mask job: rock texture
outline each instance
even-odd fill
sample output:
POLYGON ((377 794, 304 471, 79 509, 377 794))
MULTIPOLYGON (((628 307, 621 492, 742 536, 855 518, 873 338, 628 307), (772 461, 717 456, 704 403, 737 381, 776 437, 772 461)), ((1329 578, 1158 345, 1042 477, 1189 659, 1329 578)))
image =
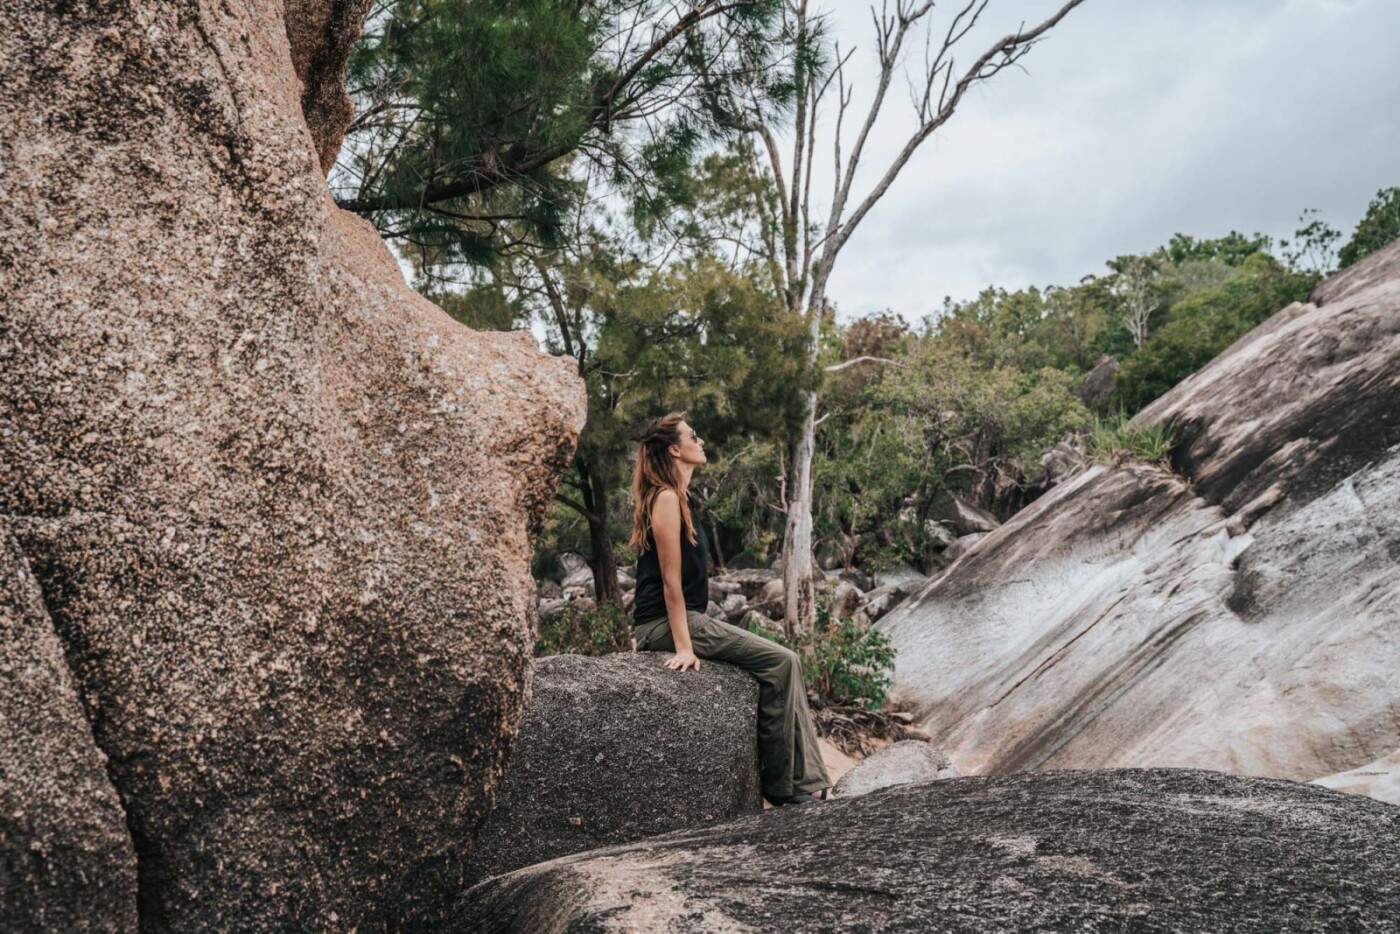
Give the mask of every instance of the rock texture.
POLYGON ((1045 772, 900 785, 860 797, 770 811, 705 829, 681 832, 556 860, 483 882, 465 894, 450 930, 478 934, 583 931, 944 931, 1109 930, 1277 932, 1283 930, 1392 930, 1400 923, 1400 885, 1393 868, 1400 859, 1400 809, 1313 786, 1196 771, 1124 770, 1097 772, 1045 772))
POLYGON ((955 777, 959 774, 948 757, 926 742, 918 740, 904 740, 890 745, 877 751, 859 762, 839 780, 831 794, 836 797, 854 797, 895 785, 923 782, 955 777))
POLYGON ((534 602, 531 543, 586 413, 582 386, 565 361, 543 355, 530 334, 471 333, 411 291, 374 229, 330 203, 297 69, 352 40, 297 18, 330 10, 325 29, 347 22, 330 7, 261 1, 233 5, 202 2, 121 5, 11 4, 0 46, 0 211, 0 507, 30 563, 125 810, 138 861, 142 929, 282 929, 313 926, 370 929, 431 918, 460 883, 471 832, 485 810, 525 704, 534 602))
POLYGON ((1400 243, 1319 286, 1311 303, 1287 307, 1136 417, 1137 425, 1173 420, 1182 432, 1171 471, 1148 466, 1092 467, 1065 481, 1014 517, 879 623, 898 651, 895 688, 924 717, 924 726, 964 773, 1140 765, 1203 767, 1307 781, 1368 763, 1400 747, 1400 460, 1400 243))
POLYGON ((762 809, 756 750, 757 683, 741 670, 719 662, 704 662, 700 671, 675 672, 661 666, 670 653, 639 652, 590 657, 567 655, 536 659, 532 695, 494 809, 477 835, 467 878, 474 881, 567 854, 729 818, 762 809))
POLYGON ((338 155, 345 132, 354 117, 353 105, 344 88, 345 65, 370 5, 370 0, 288 0, 285 4, 288 42, 295 74, 302 84, 301 105, 323 173, 329 173, 338 155))
POLYGON ((0 929, 8 931, 41 930, 127 931, 136 929, 136 861, 119 799, 105 772, 106 759, 96 746, 38 587, 14 539, 0 521, 0 894, 0 929))

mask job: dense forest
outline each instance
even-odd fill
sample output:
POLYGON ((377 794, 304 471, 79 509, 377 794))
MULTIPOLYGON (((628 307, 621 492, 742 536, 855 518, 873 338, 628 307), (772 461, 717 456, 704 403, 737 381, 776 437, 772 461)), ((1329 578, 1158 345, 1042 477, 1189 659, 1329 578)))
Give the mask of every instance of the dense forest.
MULTIPOLYGON (((1318 278, 1400 236, 1400 187, 1381 190, 1349 237, 1307 210, 1288 241, 1234 231, 1179 233, 1155 249, 1111 257, 1076 282, 1010 290, 993 283, 969 301, 946 300, 934 314, 899 308, 852 320, 840 315, 841 296, 824 293, 832 235, 847 237, 884 190, 873 190, 853 213, 832 207, 825 238, 810 198, 811 153, 784 167, 773 140, 827 131, 846 106, 818 108, 831 86, 849 81, 822 19, 802 4, 608 4, 579 9, 547 0, 474 3, 391 0, 376 8, 351 62, 350 87, 359 112, 331 181, 340 204, 371 219, 413 271, 417 288, 474 329, 535 328, 551 353, 570 356, 587 384, 590 412, 575 458, 538 545, 536 573, 555 573, 560 554, 577 552, 591 564, 598 603, 619 604, 618 569, 636 560, 628 550, 630 458, 642 423, 669 410, 683 409, 705 439, 711 462, 694 479, 721 566, 771 566, 791 537, 799 457, 810 457, 811 538, 818 562, 829 568, 936 567, 948 534, 939 521, 956 498, 1005 519, 1047 488, 1041 455, 1063 441, 1091 456, 1164 457, 1170 439, 1134 439, 1126 420, 1274 312, 1306 297, 1318 278)), ((1019 44, 958 74, 942 57, 931 60, 910 151, 954 113, 961 87, 988 79, 1027 52, 1041 34, 1030 30, 1019 44)), ((923 14, 902 6, 876 30, 886 84, 905 38, 923 14)), ((878 95, 867 125, 884 118, 878 95)), ((837 186, 838 202, 862 198, 837 186)))

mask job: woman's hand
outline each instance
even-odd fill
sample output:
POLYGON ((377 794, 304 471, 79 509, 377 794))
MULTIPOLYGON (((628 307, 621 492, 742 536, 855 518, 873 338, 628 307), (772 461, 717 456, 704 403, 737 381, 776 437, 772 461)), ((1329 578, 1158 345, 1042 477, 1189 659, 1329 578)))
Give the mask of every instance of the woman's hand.
POLYGON ((699 660, 695 655, 693 650, 681 650, 663 663, 665 668, 685 671, 689 666, 693 665, 696 672, 700 670, 699 660))

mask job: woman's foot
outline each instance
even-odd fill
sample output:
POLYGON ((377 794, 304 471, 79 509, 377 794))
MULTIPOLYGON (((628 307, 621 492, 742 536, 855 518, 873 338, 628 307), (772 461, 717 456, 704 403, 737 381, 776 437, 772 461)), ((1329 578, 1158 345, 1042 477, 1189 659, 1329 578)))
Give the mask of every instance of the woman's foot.
POLYGON ((789 796, 775 799, 771 798, 767 799, 773 807, 780 807, 786 805, 818 803, 821 799, 808 792, 802 792, 789 796))

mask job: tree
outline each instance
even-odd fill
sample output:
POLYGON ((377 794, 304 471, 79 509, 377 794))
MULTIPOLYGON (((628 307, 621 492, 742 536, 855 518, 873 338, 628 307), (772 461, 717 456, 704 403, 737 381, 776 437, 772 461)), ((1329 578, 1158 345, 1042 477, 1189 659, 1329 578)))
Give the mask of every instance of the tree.
POLYGON ((1280 239, 1280 250, 1287 264, 1295 270, 1312 272, 1320 277, 1331 274, 1336 268, 1337 254, 1336 243, 1342 234, 1320 218, 1316 209, 1305 209, 1299 217, 1300 226, 1295 232, 1293 240, 1280 239))
MULTIPOLYGON (((644 422, 664 410, 686 408, 717 456, 728 442, 755 430, 782 429, 796 420, 799 372, 793 361, 801 356, 803 334, 772 295, 756 285, 750 269, 731 270, 713 256, 692 253, 663 268, 629 253, 596 228, 578 228, 574 247, 548 254, 518 257, 491 270, 491 282, 467 294, 508 292, 505 304, 519 307, 545 331, 548 350, 575 359, 588 392, 588 415, 569 470, 555 499, 585 523, 596 598, 600 603, 620 601, 615 551, 630 529, 630 515, 618 516, 614 506, 626 498, 636 437, 644 422)), ((490 309, 501 301, 477 302, 490 309)))
MULTIPOLYGON (((822 18, 809 9, 808 0, 784 0, 787 47, 792 49, 790 73, 783 72, 782 84, 790 86, 793 118, 790 152, 783 152, 770 82, 724 85, 714 79, 709 84, 722 122, 752 135, 757 144, 742 150, 750 176, 768 175, 768 195, 758 205, 760 240, 750 248, 766 253, 766 265, 790 314, 804 322, 810 336, 807 365, 816 372, 828 281, 845 246, 921 145, 951 118, 970 88, 1015 65, 1082 0, 1070 0, 1037 26, 1019 29, 992 44, 959 72, 953 52, 981 18, 990 0, 971 0, 951 15, 946 32, 936 39, 932 31, 933 0, 892 0, 873 13, 878 72, 872 101, 859 120, 853 145, 844 150, 843 129, 853 97, 845 68, 850 55, 829 39, 822 18), (913 126, 899 149, 867 185, 857 185, 871 135, 881 118, 890 86, 903 67, 907 44, 922 30, 927 37, 922 73, 912 79, 913 126), (826 130, 821 105, 835 101, 835 114, 830 129, 834 178, 828 206, 819 209, 812 196, 818 129, 826 130)), ((812 544, 813 461, 819 395, 815 384, 806 392, 803 426, 791 443, 787 481, 788 513, 782 550, 788 632, 810 628, 815 617, 812 544)), ((763 68, 749 67, 749 74, 773 74, 771 60, 763 68)))
POLYGON ((998 511, 1007 504, 1006 478, 1020 476, 1043 450, 1086 423, 1089 415, 1070 390, 1072 380, 1060 370, 1045 368, 1028 373, 1009 366, 985 367, 940 335, 904 343, 890 358, 895 365, 863 370, 861 379, 848 379, 845 370, 825 388, 826 413, 815 459, 816 510, 814 520, 823 537, 835 541, 848 568, 859 550, 864 565, 903 562, 926 563, 944 542, 930 534, 928 521, 935 505, 957 492, 998 511))
POLYGON ((1163 307, 1166 294, 1163 281, 1169 266, 1163 258, 1153 255, 1124 255, 1107 263, 1115 274, 1112 288, 1122 301, 1124 323, 1132 339, 1134 347, 1140 348, 1148 338, 1155 317, 1163 307))
POLYGON ((1166 246, 1157 251, 1158 255, 1174 266, 1180 266, 1192 260, 1203 261, 1218 260, 1230 266, 1238 266, 1255 253, 1269 250, 1272 244, 1271 237, 1258 233, 1248 236, 1232 230, 1228 235, 1213 239, 1198 239, 1182 233, 1175 233, 1166 246))
POLYGON ((1369 205, 1366 213, 1358 224, 1350 240, 1338 253, 1340 268, 1346 268, 1373 252, 1400 238, 1400 187, 1390 187, 1379 191, 1369 205))
POLYGON ((358 111, 331 181, 339 206, 371 218, 386 239, 434 253, 436 262, 486 263, 495 251, 517 245, 558 245, 570 210, 583 191, 566 169, 567 157, 588 160, 636 197, 640 210, 661 210, 698 148, 721 129, 710 117, 699 74, 733 76, 753 45, 771 43, 777 0, 704 0, 679 6, 657 0, 599 0, 585 4, 543 0, 379 0, 349 61, 348 83, 358 111))
POLYGON ((1290 271, 1265 253, 1258 253, 1242 264, 1238 275, 1215 287, 1205 289, 1179 301, 1169 309, 1166 324, 1150 337, 1137 352, 1124 361, 1114 378, 1113 401, 1129 413, 1136 412, 1202 367, 1247 332, 1295 300, 1304 300, 1317 281, 1317 275, 1290 271))

